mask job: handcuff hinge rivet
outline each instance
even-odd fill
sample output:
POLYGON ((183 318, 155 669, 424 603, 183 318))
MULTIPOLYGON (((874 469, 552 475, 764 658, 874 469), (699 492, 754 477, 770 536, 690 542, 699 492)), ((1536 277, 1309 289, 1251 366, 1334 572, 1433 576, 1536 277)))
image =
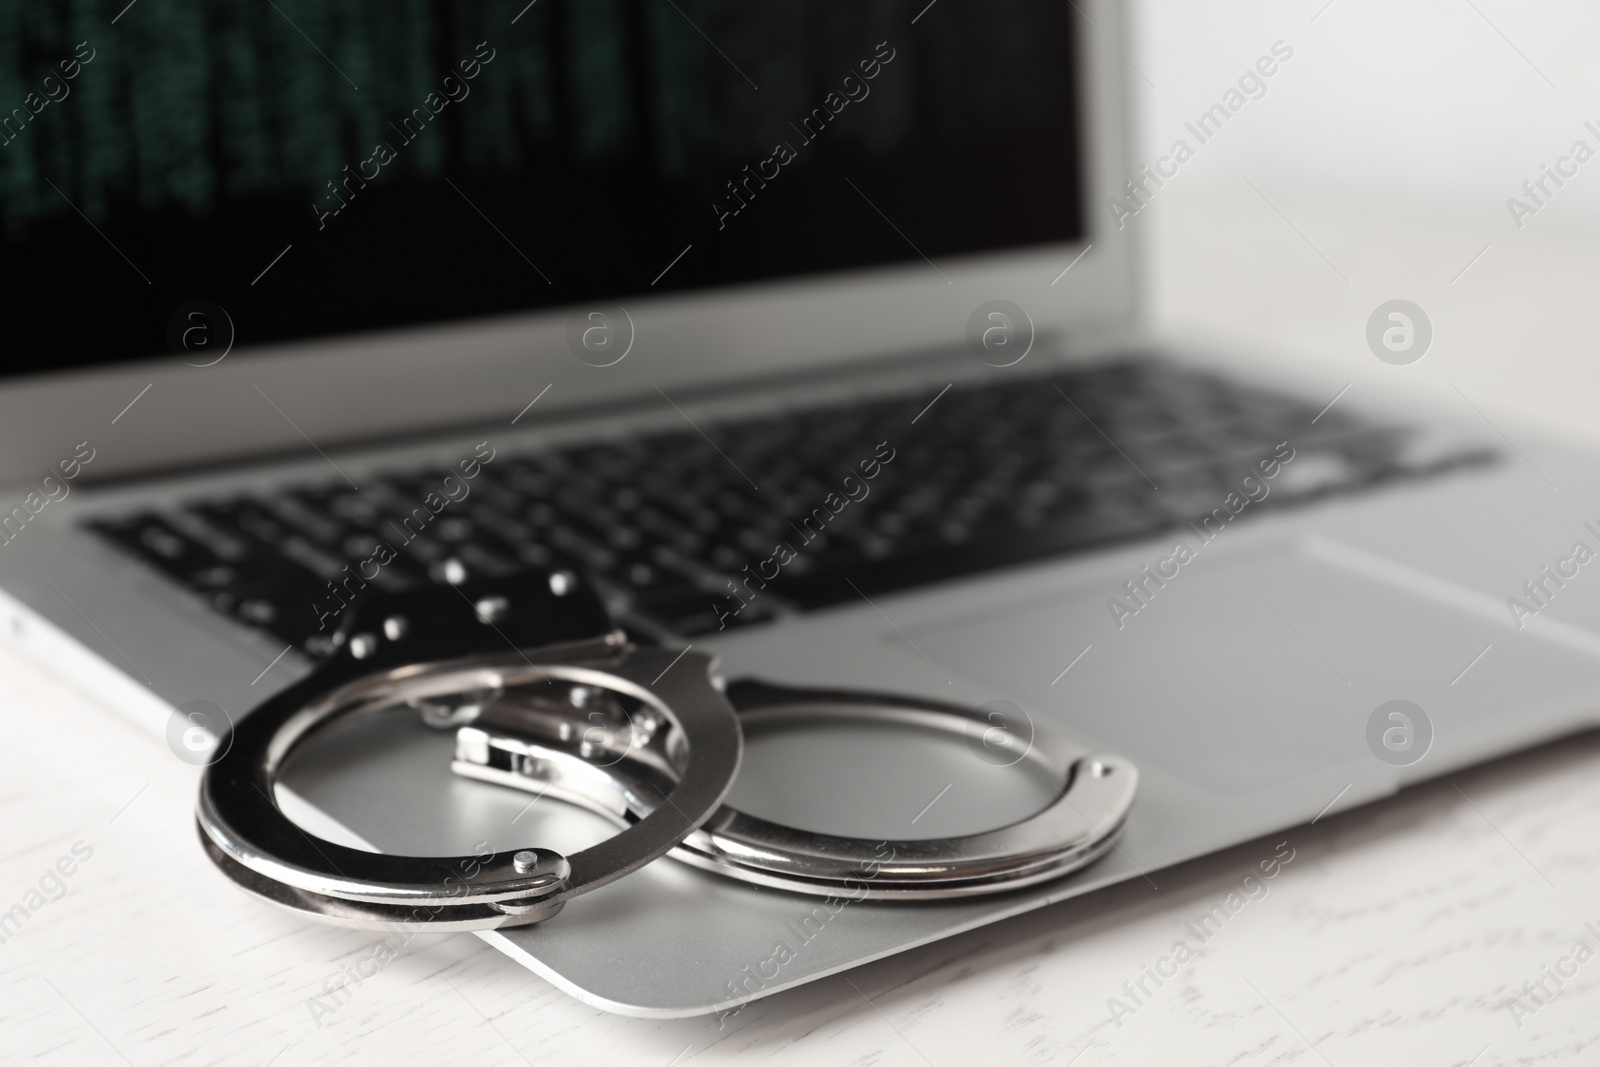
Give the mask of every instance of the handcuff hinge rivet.
POLYGON ((393 642, 401 640, 407 635, 409 628, 409 623, 405 616, 399 615, 390 615, 383 621, 383 630, 386 637, 393 642))
POLYGON ((371 633, 362 633, 351 637, 349 642, 351 655, 357 659, 365 659, 377 652, 378 644, 377 638, 371 633))
POLYGON ((534 869, 538 861, 536 852, 525 850, 516 853, 513 857, 513 866, 517 873, 526 874, 534 869))

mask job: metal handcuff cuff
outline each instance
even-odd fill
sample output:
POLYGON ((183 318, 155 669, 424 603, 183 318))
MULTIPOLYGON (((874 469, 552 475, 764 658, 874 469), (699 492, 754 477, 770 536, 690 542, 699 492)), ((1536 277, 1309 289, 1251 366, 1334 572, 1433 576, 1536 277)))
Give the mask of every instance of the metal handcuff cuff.
POLYGON ((1111 848, 1132 804, 1138 773, 1129 762, 1002 731, 993 734, 994 747, 1043 760, 1061 796, 1043 811, 1010 826, 980 834, 932 840, 876 841, 808 832, 741 813, 721 804, 739 769, 745 726, 828 720, 873 721, 962 733, 993 728, 979 710, 881 694, 791 689, 744 680, 724 686, 710 656, 628 643, 591 587, 566 572, 538 572, 492 584, 430 587, 400 595, 368 591, 347 610, 330 655, 318 668, 244 717, 217 746, 222 755, 204 773, 196 811, 200 838, 210 860, 239 887, 271 903, 326 922, 371 927, 414 922, 436 929, 480 929, 536 923, 554 916, 568 900, 618 879, 664 855, 746 882, 803 893, 878 899, 934 899, 997 892, 1056 878, 1087 865, 1111 848), (314 837, 286 817, 273 797, 277 775, 293 752, 316 732, 342 719, 409 706, 435 725, 457 726, 455 773, 550 796, 598 813, 621 828, 617 835, 569 856, 537 847, 466 857, 415 857, 363 851, 314 837))

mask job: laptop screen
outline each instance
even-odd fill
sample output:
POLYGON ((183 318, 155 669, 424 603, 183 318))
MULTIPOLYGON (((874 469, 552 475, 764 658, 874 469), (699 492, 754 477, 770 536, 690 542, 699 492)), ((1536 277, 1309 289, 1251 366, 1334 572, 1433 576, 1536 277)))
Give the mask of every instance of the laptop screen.
POLYGON ((942 258, 1077 238, 1083 229, 1071 6, 1052 0, 577 0, 168 3, 120 6, 15 5, 0 43, 0 176, 5 303, 38 325, 33 342, 7 352, 8 372, 36 372, 190 350, 184 331, 232 329, 237 346, 924 261, 931 275, 942 258))

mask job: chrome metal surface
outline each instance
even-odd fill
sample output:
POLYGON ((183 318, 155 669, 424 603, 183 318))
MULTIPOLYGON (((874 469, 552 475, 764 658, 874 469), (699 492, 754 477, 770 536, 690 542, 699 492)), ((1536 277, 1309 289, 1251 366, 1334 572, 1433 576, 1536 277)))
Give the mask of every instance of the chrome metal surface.
MULTIPOLYGON (((995 893, 1052 879, 1086 866, 1111 848, 1132 807, 1139 776, 1132 763, 1038 736, 1021 740, 1007 734, 1000 743, 1015 748, 1015 759, 1032 758, 1046 763, 1060 796, 1041 812, 1011 825, 982 833, 928 840, 874 840, 817 833, 775 823, 723 806, 669 854, 678 860, 746 882, 801 893, 857 899, 933 900, 995 893)), ((501 702, 458 732, 454 773, 574 803, 626 827, 651 816, 675 777, 672 763, 655 744, 632 745, 621 759, 599 766, 599 752, 569 750, 547 718, 535 717, 512 702, 501 702)), ((881 695, 800 691, 743 683, 730 687, 744 727, 840 720, 849 723, 876 722, 965 734, 993 728, 982 710, 881 695)))
POLYGON ((204 775, 196 815, 206 853, 237 885, 278 906, 340 924, 383 927, 408 921, 439 929, 481 929, 538 922, 555 914, 566 900, 615 880, 669 851, 719 806, 737 771, 743 744, 736 716, 712 677, 713 657, 629 646, 613 631, 580 641, 520 648, 511 637, 590 635, 608 625, 603 609, 588 586, 541 580, 498 595, 501 610, 491 622, 464 591, 433 591, 425 604, 416 597, 375 597, 352 612, 341 633, 356 629, 368 641, 347 640, 323 667, 253 712, 236 727, 222 757, 204 775), (338 719, 402 709, 478 714, 486 704, 517 702, 526 691, 560 696, 541 705, 560 735, 581 729, 585 745, 600 759, 621 759, 636 741, 655 745, 655 760, 671 772, 662 789, 642 797, 652 810, 614 837, 571 855, 535 848, 450 857, 390 855, 354 849, 314 837, 288 819, 274 800, 277 775, 299 744, 338 719), (392 613, 403 598, 411 621, 407 641, 381 645, 365 626, 392 613), (511 643, 513 651, 483 654, 487 641, 511 643), (585 708, 577 708, 568 697, 574 688, 585 691, 585 708))

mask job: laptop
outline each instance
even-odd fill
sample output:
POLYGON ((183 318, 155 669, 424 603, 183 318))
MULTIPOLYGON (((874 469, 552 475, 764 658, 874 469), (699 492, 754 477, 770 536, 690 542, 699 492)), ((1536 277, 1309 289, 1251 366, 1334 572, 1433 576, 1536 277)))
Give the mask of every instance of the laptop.
MULTIPOLYGON (((1141 326, 1141 213, 1182 159, 1140 159, 1131 131, 1127 24, 1113 0, 803 4, 492 2, 403 9, 282 3, 178 12, 142 4, 87 22, 23 12, 18 107, 0 120, 11 338, 0 396, 0 633, 184 751, 193 712, 231 721, 315 666, 357 576, 389 590, 566 565, 591 574, 634 639, 716 653, 726 678, 895 692, 979 707, 1137 764, 1140 793, 1115 851, 1070 877, 1006 893, 951 901, 826 903, 662 861, 570 904, 550 922, 481 936, 586 1004, 642 1017, 720 1013, 827 974, 1052 903, 1254 838, 1281 865, 1288 830, 1460 767, 1593 725, 1600 674, 1600 595, 1581 576, 1600 543, 1592 453, 1379 388, 1353 392, 1285 352, 1266 362, 1152 339, 1141 326)), ((974 832, 1023 819, 1051 797, 1026 760, 1003 767, 978 744, 863 727, 752 735, 730 802, 757 815, 820 831, 900 839, 974 832)), ((450 774, 452 735, 403 714, 334 727, 289 766, 279 797, 304 827, 378 850, 452 854, 471 846, 577 848, 610 830, 577 813, 450 774)), ((1342 344, 1364 362, 1425 359, 1426 330, 1402 307, 1342 344)), ((1192 136, 1214 137, 1262 84, 1293 74, 1293 46, 1263 41, 1260 58, 1192 136)))

